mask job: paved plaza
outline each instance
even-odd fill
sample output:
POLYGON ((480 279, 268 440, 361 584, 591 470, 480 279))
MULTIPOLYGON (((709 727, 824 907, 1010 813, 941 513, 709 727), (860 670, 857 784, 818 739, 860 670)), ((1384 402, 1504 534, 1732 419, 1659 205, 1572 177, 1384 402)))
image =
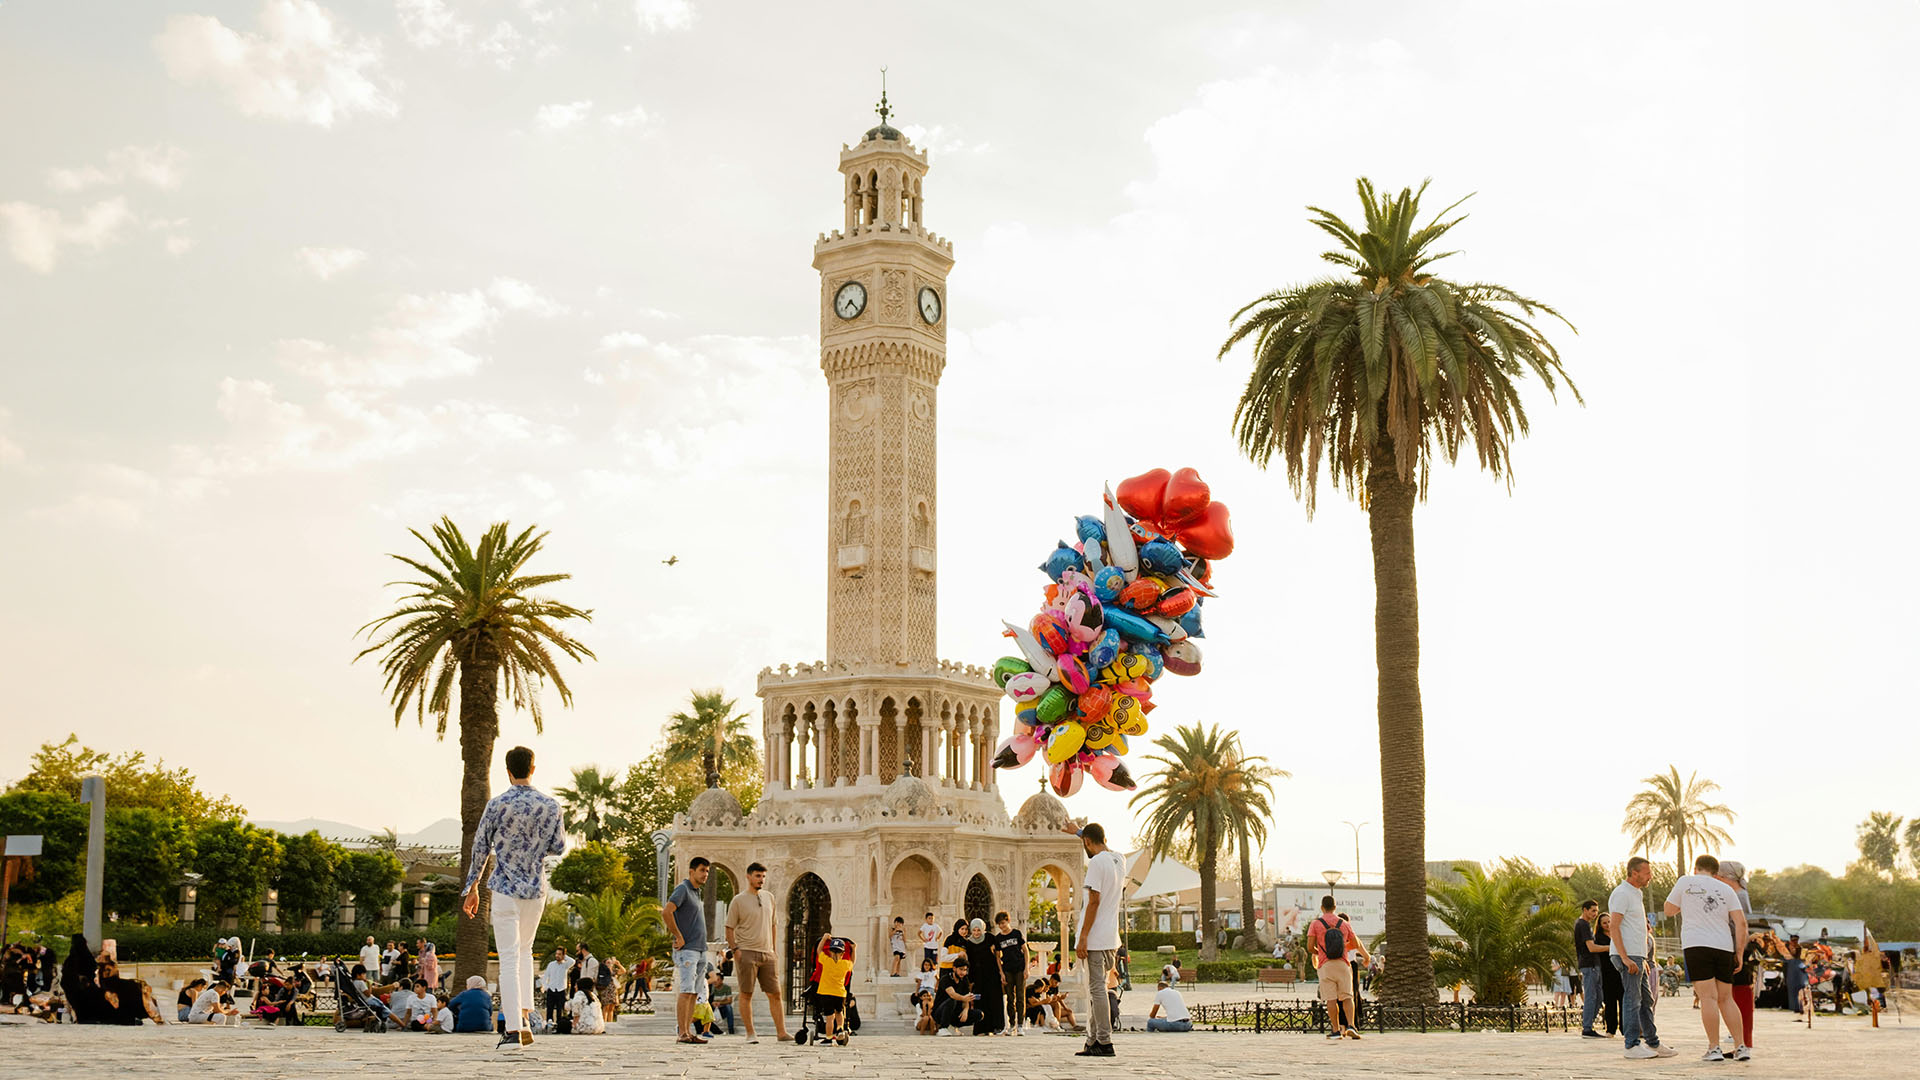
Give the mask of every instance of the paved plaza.
POLYGON ((1229 1077, 1474 1077, 1615 1078, 1638 1074, 1730 1073, 1748 1077, 1913 1076, 1920 1051, 1920 1016, 1872 1030, 1863 1019, 1824 1019, 1808 1032, 1781 1014, 1762 1014, 1756 1036, 1760 1056, 1748 1063, 1703 1064, 1697 1015, 1687 1009, 1670 1035, 1681 1056, 1653 1061, 1623 1061, 1618 1040, 1596 1041, 1563 1034, 1385 1034, 1343 1044, 1301 1034, 1119 1034, 1115 1060, 1076 1059, 1077 1037, 1053 1035, 1020 1038, 936 1038, 876 1032, 857 1037, 849 1048, 809 1047, 722 1037, 705 1047, 676 1046, 658 1021, 626 1019, 605 1037, 542 1037, 525 1053, 495 1054, 491 1036, 337 1033, 330 1029, 28 1026, 0 1025, 0 1077, 316 1077, 385 1075, 534 1077, 685 1076, 709 1080, 841 1077, 992 1080, 1050 1080, 1060 1076, 1097 1075, 1155 1080, 1218 1080, 1229 1077))

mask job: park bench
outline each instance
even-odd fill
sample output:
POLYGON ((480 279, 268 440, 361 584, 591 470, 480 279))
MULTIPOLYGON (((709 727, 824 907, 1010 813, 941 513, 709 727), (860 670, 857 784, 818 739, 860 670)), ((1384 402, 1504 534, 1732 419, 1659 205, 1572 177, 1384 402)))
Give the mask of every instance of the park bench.
POLYGON ((1278 968, 1268 967, 1259 969, 1254 985, 1255 990, 1264 991, 1271 987, 1285 986, 1294 983, 1296 978, 1296 972, 1290 968, 1278 968))
POLYGON ((1179 967, 1179 981, 1181 985, 1191 987, 1197 984, 1197 977, 1195 969, 1187 967, 1179 967))

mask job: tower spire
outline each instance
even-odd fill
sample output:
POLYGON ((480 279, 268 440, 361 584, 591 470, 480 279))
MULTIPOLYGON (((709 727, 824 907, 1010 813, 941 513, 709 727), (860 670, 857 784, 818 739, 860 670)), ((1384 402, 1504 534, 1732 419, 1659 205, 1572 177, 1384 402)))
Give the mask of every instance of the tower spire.
POLYGON ((880 69, 882 77, 882 92, 879 103, 874 109, 879 116, 882 126, 887 125, 892 112, 889 106, 886 85, 887 68, 884 66, 880 69))

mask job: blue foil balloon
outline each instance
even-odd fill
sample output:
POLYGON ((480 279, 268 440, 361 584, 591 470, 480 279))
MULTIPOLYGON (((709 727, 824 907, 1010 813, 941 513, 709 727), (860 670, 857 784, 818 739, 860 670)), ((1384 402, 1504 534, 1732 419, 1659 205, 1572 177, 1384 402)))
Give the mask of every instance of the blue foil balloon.
POLYGON ((1184 566, 1184 560, 1177 546, 1170 542, 1162 540, 1153 540, 1139 547, 1139 559, 1142 569, 1147 572, 1160 575, 1172 575, 1184 566))
POLYGON ((1082 541, 1096 541, 1105 542, 1107 533, 1103 521, 1098 517, 1090 515, 1077 517, 1076 522, 1077 537, 1082 541))
POLYGON ((1054 582, 1058 583, 1067 570, 1079 569, 1082 564, 1082 557, 1062 540, 1040 567, 1054 582))
POLYGON ((1118 655, 1122 644, 1121 634, 1116 630, 1110 627, 1103 630, 1089 647, 1087 657, 1088 665, 1097 670, 1111 664, 1118 655))
POLYGON ((1132 651, 1149 661, 1150 667, 1147 677, 1149 681, 1158 679, 1164 671, 1164 662, 1161 648, 1154 644, 1142 642, 1134 646, 1132 651))
POLYGON ((1104 604, 1115 602, 1128 583, 1125 573, 1118 567, 1104 567, 1095 574, 1093 585, 1096 597, 1104 604))
POLYGON ((1190 638, 1203 638, 1205 635, 1202 627, 1201 608, 1196 606, 1180 617, 1178 621, 1181 627, 1186 630, 1187 634, 1190 638))
POLYGON ((1118 631, 1121 636, 1131 641, 1140 642, 1163 643, 1167 641, 1165 633, 1145 618, 1120 608, 1107 608, 1106 613, 1106 621, 1109 629, 1118 631))

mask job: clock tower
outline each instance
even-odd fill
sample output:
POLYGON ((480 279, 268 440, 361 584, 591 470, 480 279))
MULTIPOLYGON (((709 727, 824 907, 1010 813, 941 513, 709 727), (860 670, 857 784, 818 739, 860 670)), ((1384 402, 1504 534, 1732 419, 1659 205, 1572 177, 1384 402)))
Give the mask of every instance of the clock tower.
POLYGON ((883 93, 879 124, 838 154, 844 207, 844 226, 816 239, 812 264, 821 274, 821 367, 830 387, 827 661, 931 664, 936 652, 936 449, 937 385, 945 363, 947 274, 953 263, 951 243, 927 230, 923 219, 923 187, 928 157, 888 122, 890 112, 883 93))

